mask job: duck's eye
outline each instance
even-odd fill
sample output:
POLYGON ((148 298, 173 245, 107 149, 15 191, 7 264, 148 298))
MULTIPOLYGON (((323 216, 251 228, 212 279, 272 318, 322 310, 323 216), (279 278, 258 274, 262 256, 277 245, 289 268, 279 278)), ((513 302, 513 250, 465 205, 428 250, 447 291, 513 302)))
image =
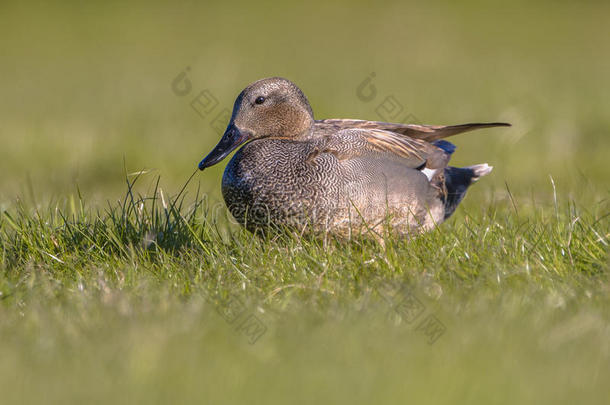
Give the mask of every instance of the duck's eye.
POLYGON ((265 97, 261 96, 260 96, 256 98, 255 101, 256 104, 260 104, 264 103, 265 99, 265 97))

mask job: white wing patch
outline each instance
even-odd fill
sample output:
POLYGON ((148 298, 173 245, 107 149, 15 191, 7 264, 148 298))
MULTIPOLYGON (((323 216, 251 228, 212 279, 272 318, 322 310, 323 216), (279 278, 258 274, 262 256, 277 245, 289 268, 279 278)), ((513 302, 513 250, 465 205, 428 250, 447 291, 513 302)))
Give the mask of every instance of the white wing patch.
POLYGON ((431 181, 434 176, 438 171, 440 169, 433 169, 425 168, 420 171, 424 174, 425 174, 429 181, 431 181))

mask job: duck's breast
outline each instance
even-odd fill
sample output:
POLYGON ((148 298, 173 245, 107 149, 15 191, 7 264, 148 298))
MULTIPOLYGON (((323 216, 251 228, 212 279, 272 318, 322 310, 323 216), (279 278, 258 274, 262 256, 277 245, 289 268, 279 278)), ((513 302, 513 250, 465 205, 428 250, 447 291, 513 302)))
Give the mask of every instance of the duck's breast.
POLYGON ((239 222, 263 225, 269 222, 284 224, 300 223, 305 220, 313 220, 317 217, 325 214, 337 204, 345 182, 336 158, 332 155, 316 157, 315 162, 306 160, 312 155, 315 145, 311 143, 276 139, 262 139, 249 142, 237 152, 226 167, 223 177, 222 186, 223 197, 232 214, 239 222))

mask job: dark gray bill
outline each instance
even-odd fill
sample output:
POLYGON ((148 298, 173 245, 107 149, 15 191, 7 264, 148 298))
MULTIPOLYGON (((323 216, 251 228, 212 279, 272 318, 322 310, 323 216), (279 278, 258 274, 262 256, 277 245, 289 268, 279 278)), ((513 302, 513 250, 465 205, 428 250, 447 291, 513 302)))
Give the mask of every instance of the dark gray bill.
POLYGON ((249 134, 241 132, 236 126, 230 125, 227 129, 219 142, 215 147, 199 164, 199 169, 203 170, 220 162, 234 150, 249 139, 249 134))

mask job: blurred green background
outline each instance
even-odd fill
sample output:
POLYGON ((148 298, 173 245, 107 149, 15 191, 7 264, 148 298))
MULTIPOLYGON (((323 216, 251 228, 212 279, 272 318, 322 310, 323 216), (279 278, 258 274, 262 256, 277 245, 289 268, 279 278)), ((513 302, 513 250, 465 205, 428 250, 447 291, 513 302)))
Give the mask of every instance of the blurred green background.
MULTIPOLYGON (((607 265, 591 259, 589 272, 569 274, 570 263, 552 238, 576 229, 574 246, 592 248, 579 257, 602 258, 608 236, 600 222, 608 207, 608 154, 610 150, 610 3, 606 1, 474 1, 416 2, 313 1, 300 3, 232 2, 0 2, 0 211, 13 209, 18 198, 42 207, 80 192, 91 205, 100 207, 125 195, 125 172, 149 171, 141 182, 144 190, 159 176, 165 192, 176 193, 219 138, 211 123, 250 81, 279 74, 296 82, 309 98, 317 118, 379 119, 376 109, 386 96, 394 96, 411 120, 428 124, 456 124, 478 121, 508 121, 514 127, 485 130, 451 138, 459 147, 452 160, 456 166, 487 162, 496 170, 473 188, 457 215, 436 234, 398 246, 401 255, 391 258, 373 246, 351 246, 329 253, 313 247, 258 243, 241 234, 204 257, 194 248, 180 256, 147 261, 146 253, 92 260, 75 247, 59 264, 54 258, 30 259, 15 269, 5 265, 0 291, 0 402, 196 403, 203 397, 214 403, 310 403, 306 398, 333 403, 398 403, 397 398, 409 398, 415 403, 603 403, 610 369, 607 265), (387 307, 368 303, 374 280, 414 281, 419 298, 448 325, 448 334, 432 346, 411 329, 386 323, 387 307), (253 311, 265 317, 271 331, 253 347, 247 344, 201 297, 214 279, 224 289, 242 292, 253 311), (206 88, 219 104, 207 117, 198 116, 189 103, 206 88), (377 97, 368 103, 357 98, 356 89, 373 71, 377 97), (181 97, 172 90, 172 80, 189 66, 190 94, 181 97), (562 215, 554 224, 552 176, 557 187, 562 215), (575 228, 564 225, 582 213, 593 213, 575 228), (527 204, 543 204, 545 211, 521 213, 527 204), (508 188, 519 211, 513 214, 508 188)), ((191 186, 219 199, 223 163, 197 175, 191 186)))
MULTIPOLYGON (((453 139, 459 148, 453 159, 456 165, 490 162, 497 170, 478 188, 503 191, 507 181, 514 193, 550 193, 549 174, 567 191, 586 182, 607 191, 607 154, 610 149, 610 57, 609 2, 413 2, 312 2, 302 3, 243 2, 185 2, 177 4, 158 2, 2 2, 0 9, 0 89, 0 201, 6 203, 19 194, 24 198, 33 193, 38 200, 74 193, 77 184, 88 199, 103 202, 123 194, 125 160, 128 173, 149 168, 162 177, 162 185, 172 190, 179 188, 219 137, 209 126, 214 117, 201 118, 188 103, 205 88, 219 100, 215 112, 231 107, 235 97, 249 82, 276 74, 293 80, 307 93, 317 118, 347 118, 380 119, 374 110, 384 97, 394 95, 406 112, 426 124, 453 124, 477 121, 510 121, 515 127, 462 135, 453 139), (356 87, 373 71, 378 97, 367 104, 356 97, 356 87), (193 89, 189 95, 180 98, 171 91, 172 80, 188 66, 193 89)), ((197 177, 205 191, 218 195, 223 164, 197 177)))

